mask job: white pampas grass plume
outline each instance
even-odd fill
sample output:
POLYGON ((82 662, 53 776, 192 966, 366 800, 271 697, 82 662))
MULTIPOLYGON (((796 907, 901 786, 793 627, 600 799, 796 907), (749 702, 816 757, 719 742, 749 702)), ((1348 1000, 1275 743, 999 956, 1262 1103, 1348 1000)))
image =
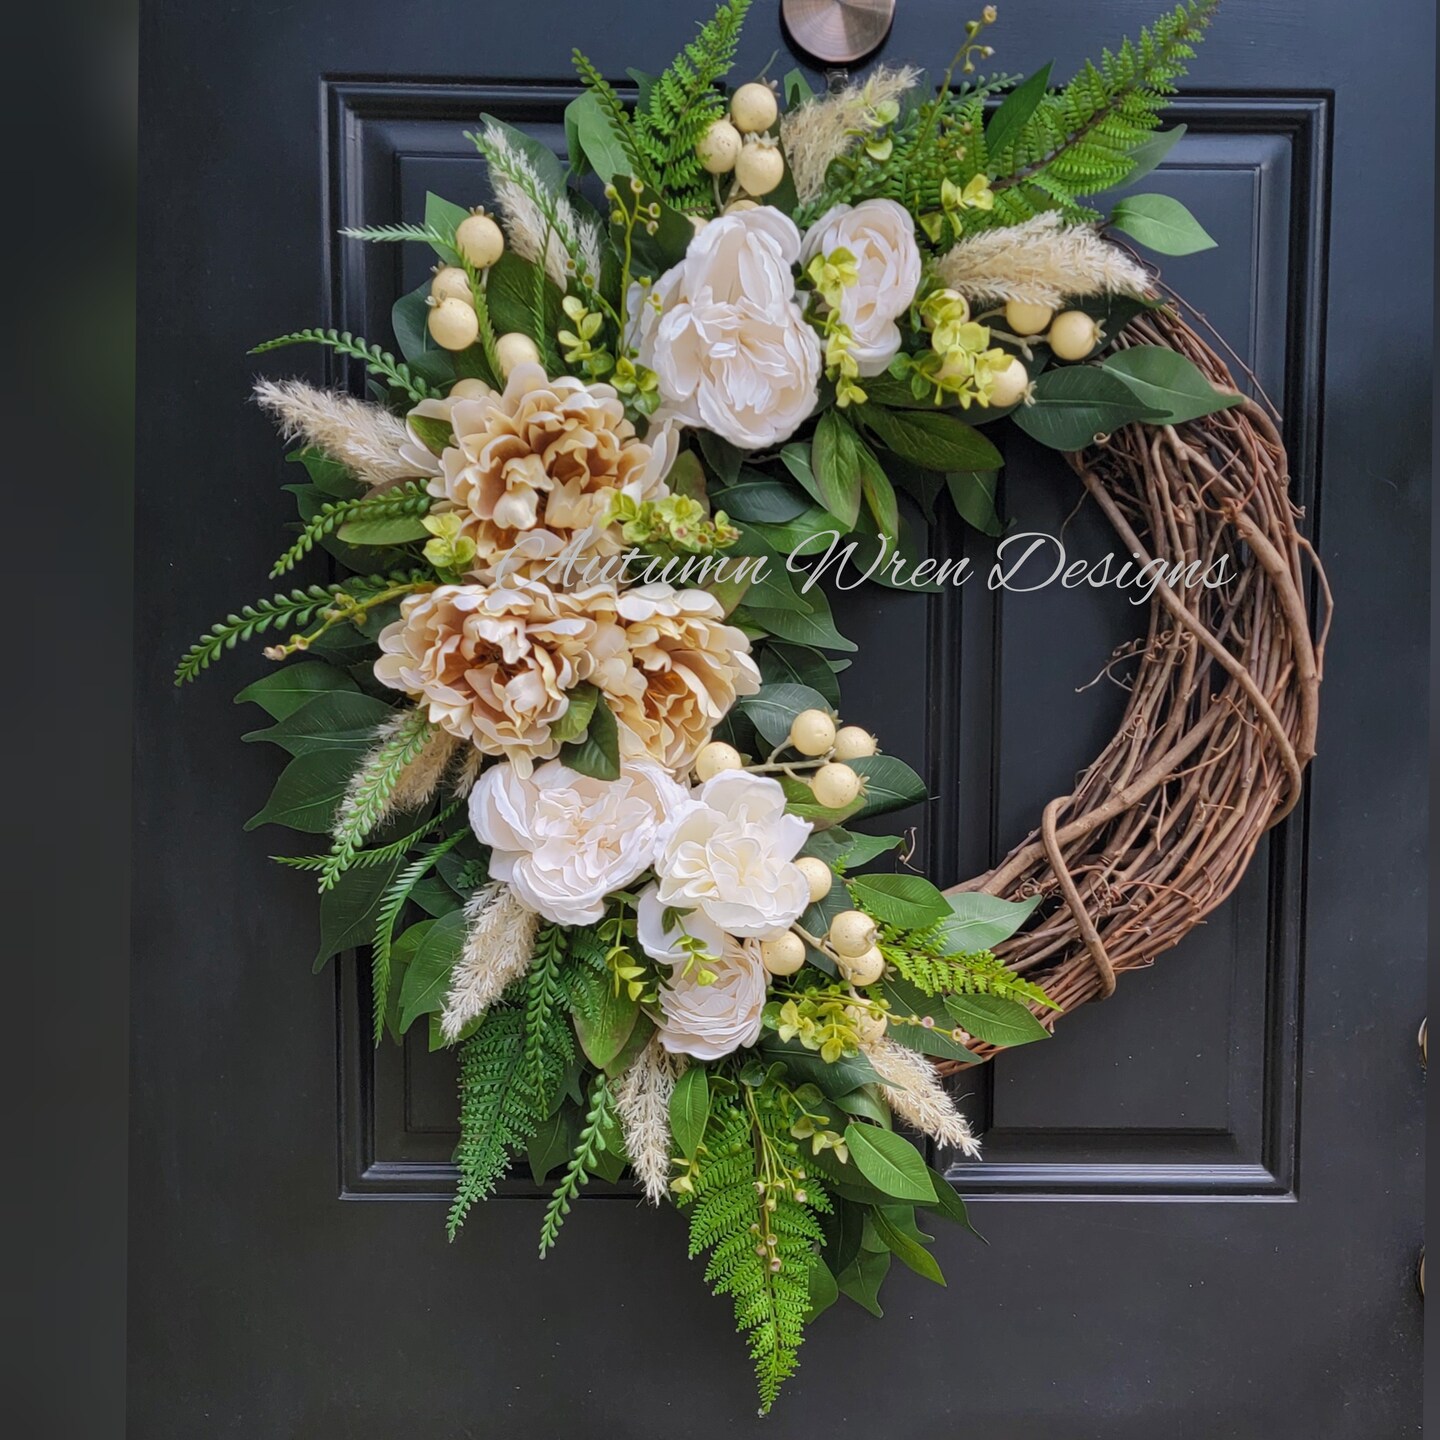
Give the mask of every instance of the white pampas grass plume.
POLYGON ((372 486, 392 484, 422 474, 400 451, 409 439, 405 424, 381 407, 293 380, 280 381, 260 380, 255 384, 254 394, 258 404, 275 418, 286 441, 299 439, 323 452, 349 469, 360 480, 372 486))
POLYGON ((592 221, 582 218, 567 198, 550 192, 528 158, 513 146, 504 128, 492 121, 485 123, 481 145, 488 162, 497 204, 502 214, 510 246, 523 260, 542 260, 546 273, 563 291, 568 285, 568 277, 577 270, 597 284, 601 271, 599 229, 592 221))
POLYGON ((433 731, 420 752, 403 770, 390 796, 390 810, 403 811, 416 809, 430 799, 438 789, 461 743, 458 738, 438 728, 433 731))
POLYGON ((887 1086, 884 1097, 893 1112, 939 1143, 959 1149, 970 1158, 979 1158, 980 1146, 964 1117, 959 1113, 930 1062, 925 1056, 886 1037, 864 1046, 864 1053, 887 1086))
POLYGON ((451 975, 451 985, 442 1010, 441 1029, 446 1041, 454 1042, 470 1022, 484 1014, 499 998, 511 982, 529 969, 540 917, 521 903, 507 884, 492 881, 479 889, 467 904, 466 914, 469 924, 463 951, 451 975))
POLYGON ((685 1057, 673 1056, 662 1047, 658 1034, 653 1036, 622 1077, 616 1091, 617 1109, 631 1167, 642 1184, 649 1203, 658 1206, 667 1196, 671 1164, 670 1147, 669 1102, 677 1080, 685 1067, 685 1057))
POLYGON ((467 798, 482 770, 486 757, 482 752, 472 746, 467 751, 457 768, 452 783, 452 794, 458 798, 467 798))
POLYGON ((935 263, 935 272, 942 283, 973 300, 990 299, 1059 308, 1066 298, 1108 294, 1145 295, 1151 278, 1143 265, 1087 225, 1067 225, 1059 212, 1045 212, 1015 226, 984 231, 959 242, 935 263))
POLYGON ((859 138, 856 132, 865 128, 867 112, 879 104, 896 99, 913 87, 921 74, 915 67, 892 68, 879 66, 866 81, 850 83, 833 92, 820 95, 784 114, 780 123, 781 142, 801 204, 808 204, 820 195, 827 169, 833 160, 848 152, 859 138))

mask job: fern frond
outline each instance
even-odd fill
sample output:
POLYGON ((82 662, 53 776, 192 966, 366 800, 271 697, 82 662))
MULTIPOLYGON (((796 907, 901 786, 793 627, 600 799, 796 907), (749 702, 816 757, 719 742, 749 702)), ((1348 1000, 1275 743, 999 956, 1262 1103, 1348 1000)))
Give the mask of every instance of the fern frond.
POLYGON ((353 520, 390 520, 427 514, 435 499, 427 493, 425 480, 415 480, 380 493, 326 503, 302 528, 295 542, 275 563, 270 573, 271 578, 277 578, 290 570, 313 549, 318 542, 353 520))
POLYGON ((418 857, 398 873, 385 893, 378 910, 372 941, 372 993, 374 1042, 378 1048, 382 1040, 389 995, 391 960, 395 926, 413 890, 441 857, 464 839, 468 832, 463 828, 434 846, 425 854, 418 857))
POLYGON ((380 824, 389 809, 390 799, 406 767, 416 758, 430 737, 433 727, 424 708, 407 710, 380 728, 381 742, 365 757, 342 798, 335 821, 332 849, 326 866, 321 870, 318 887, 322 893, 332 888, 349 867, 363 840, 380 824))
MULTIPOLYGON (((458 812, 464 802, 456 800, 425 821, 422 825, 405 836, 384 846, 358 851, 352 859, 350 869, 370 868, 388 863, 406 854, 410 848, 458 812)), ((325 853, 301 856, 270 856, 271 860, 294 870, 312 872, 322 871, 330 858, 325 853)))
POLYGON ((594 94, 624 152, 634 177, 654 189, 656 182, 647 159, 640 148, 633 122, 617 92, 587 56, 577 48, 572 51, 572 62, 583 85, 594 94))
POLYGON ((750 0, 726 0, 654 84, 645 105, 636 111, 634 129, 638 147, 647 159, 658 191, 669 204, 683 211, 693 211, 711 203, 711 184, 695 150, 698 142, 712 123, 725 114, 725 102, 715 86, 730 70, 750 0))
POLYGON ((566 930, 558 925, 544 925, 537 932, 530 968, 526 978, 526 1008, 527 1040, 524 1061, 529 1077, 537 1084, 543 1079, 544 1056, 541 1038, 553 1023, 566 997, 560 974, 566 957, 566 930))
POLYGON ((306 343, 320 344, 364 363, 369 372, 386 380, 394 387, 404 390, 413 402, 438 394, 427 382, 412 373, 410 367, 377 344, 371 345, 350 332, 331 329, 310 328, 279 337, 253 347, 249 354, 260 354, 293 344, 306 343))
POLYGON ((339 232, 342 236, 372 243, 415 242, 445 246, 450 245, 453 237, 445 237, 434 226, 409 224, 389 224, 378 226, 343 228, 339 232))
POLYGON ((809 1301, 809 1276, 824 1237, 814 1212, 828 1212, 830 1200, 810 1176, 800 1192, 790 1183, 774 1180, 776 1160, 800 1169, 799 1153, 778 1113, 768 1112, 743 1095, 740 1099, 718 1098, 712 1105, 691 1197, 679 1197, 690 1206, 690 1255, 711 1251, 705 1274, 715 1293, 732 1296, 738 1329, 748 1332, 751 1356, 755 1364, 762 1413, 769 1411, 784 1380, 794 1373, 809 1301))
POLYGON ((1011 971, 989 950, 960 953, 945 952, 943 926, 930 927, 924 930, 903 930, 882 923, 877 944, 886 960, 900 975, 927 995, 982 993, 1006 999, 1037 1002, 1056 1008, 1040 986, 1011 971))
POLYGON ((579 1191, 588 1180, 600 1157, 607 1147, 606 1131, 613 1126, 614 1103, 605 1072, 597 1072, 592 1083, 589 1107, 576 1146, 561 1182, 549 1202, 542 1225, 539 1249, 540 1258, 544 1258, 557 1239, 559 1230, 579 1191))
POLYGON ((460 1173, 456 1196, 449 1213, 446 1229, 453 1240, 471 1207, 490 1193, 508 1165, 511 1154, 524 1146, 549 1112, 573 1053, 569 1025, 562 1021, 547 1028, 543 1043, 545 1061, 543 1083, 536 1085, 523 1064, 527 1034, 523 1011, 501 1006, 487 1011, 478 1031, 460 1046, 460 1138, 455 1157, 460 1173))
POLYGON ((275 627, 303 626, 341 593, 356 598, 363 598, 366 593, 377 593, 397 583, 397 576, 370 576, 324 585, 312 585, 249 604, 217 623, 182 656, 175 673, 175 683, 179 685, 191 681, 227 650, 275 627))

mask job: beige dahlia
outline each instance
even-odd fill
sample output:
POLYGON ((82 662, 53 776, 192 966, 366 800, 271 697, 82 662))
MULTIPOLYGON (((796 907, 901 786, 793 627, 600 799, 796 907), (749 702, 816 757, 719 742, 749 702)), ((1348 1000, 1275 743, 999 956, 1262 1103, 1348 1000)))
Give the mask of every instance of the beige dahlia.
POLYGON ((672 442, 667 430, 653 444, 640 440, 613 388, 568 377, 549 379, 539 365, 523 364, 512 369, 504 391, 447 405, 456 443, 445 449, 429 489, 440 500, 435 513, 457 512, 477 547, 476 573, 488 577, 500 570, 533 569, 533 563, 552 560, 578 532, 595 531, 590 550, 612 554, 620 550, 618 535, 601 529, 612 497, 618 490, 637 500, 663 498, 672 442))
POLYGON ((625 653, 612 652, 592 662, 590 677, 606 694, 620 722, 622 754, 647 755, 677 773, 687 768, 738 697, 756 693, 761 681, 744 632, 724 622, 722 605, 711 594, 697 589, 677 590, 665 583, 651 583, 620 592, 587 591, 589 611, 605 633, 609 618, 624 627, 625 653))
POLYGON ((551 737, 551 727, 568 708, 567 692, 591 673, 597 657, 625 648, 622 634, 612 618, 588 616, 580 598, 556 593, 538 582, 517 580, 507 586, 445 585, 402 601, 400 618, 380 632, 375 674, 383 684, 406 693, 427 709, 429 720, 486 754, 509 757, 520 774, 528 774, 535 761, 556 756, 560 744, 551 737))

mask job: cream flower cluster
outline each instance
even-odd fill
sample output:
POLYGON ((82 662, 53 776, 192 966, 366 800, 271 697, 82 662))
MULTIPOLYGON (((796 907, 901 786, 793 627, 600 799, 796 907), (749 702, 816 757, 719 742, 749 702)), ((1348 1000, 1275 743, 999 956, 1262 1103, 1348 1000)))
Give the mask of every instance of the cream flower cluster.
MULTIPOLYGON (((579 537, 576 554, 613 555, 622 549, 618 528, 605 523, 612 500, 620 494, 638 503, 668 496, 664 478, 675 455, 674 429, 654 426, 650 439, 640 440, 613 387, 568 376, 548 379, 539 364, 519 364, 511 370, 504 390, 466 398, 422 401, 412 412, 412 420, 442 420, 452 427, 455 442, 429 463, 429 492, 439 500, 431 514, 459 516, 461 534, 474 543, 476 578, 491 579, 515 572, 536 574, 579 537)), ((414 459, 420 452, 417 436, 405 453, 414 459)))
POLYGON ((861 375, 879 375, 901 348, 898 320, 912 304, 921 281, 921 262, 911 215, 894 201, 873 200, 831 208, 803 237, 789 218, 770 205, 723 216, 705 225, 692 240, 683 259, 659 278, 641 311, 638 341, 640 363, 656 372, 663 404, 660 414, 711 431, 743 449, 759 449, 788 439, 815 410, 822 367, 821 343, 797 300, 795 266, 841 250, 853 259, 856 279, 844 289, 838 309, 861 375))
POLYGON ((722 773, 688 791, 653 761, 628 759, 614 782, 592 780, 555 761, 523 774, 514 765, 496 765, 482 774, 470 795, 470 822, 477 837, 492 848, 491 874, 511 885, 522 903, 555 924, 591 924, 602 918, 606 897, 653 872, 636 905, 638 940, 646 955, 672 972, 660 993, 657 1019, 661 1042, 668 1051, 710 1061, 757 1040, 768 986, 759 941, 784 934, 808 906, 808 883, 795 861, 810 832, 810 824, 786 812, 783 790, 774 779, 736 771, 722 773), (703 946, 704 964, 696 964, 685 939, 703 946))
POLYGON ((651 758, 672 771, 687 767, 737 698, 758 691, 760 679, 745 632, 725 623, 720 602, 707 592, 654 583, 625 591, 602 585, 571 592, 556 590, 541 581, 512 577, 503 585, 444 585, 402 600, 400 618, 381 631, 375 673, 380 683, 407 694, 426 710, 429 721, 488 755, 509 758, 522 774, 560 750, 552 729, 569 708, 569 692, 584 682, 596 685, 617 717, 622 755, 651 758))

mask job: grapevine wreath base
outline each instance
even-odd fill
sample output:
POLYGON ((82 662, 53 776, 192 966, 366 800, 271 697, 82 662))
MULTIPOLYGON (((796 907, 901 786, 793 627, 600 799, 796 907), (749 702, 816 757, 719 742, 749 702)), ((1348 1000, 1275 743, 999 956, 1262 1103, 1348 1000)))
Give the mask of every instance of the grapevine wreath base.
POLYGON ((585 1183, 632 1173, 647 1201, 681 1208, 710 1285, 733 1299, 766 1410, 796 1365, 806 1322, 842 1295, 875 1314, 891 1259, 940 1282, 921 1218, 966 1221, 965 1204, 903 1131, 974 1158, 980 1144, 940 1077, 1051 1033, 1055 1020, 1175 944, 1234 890, 1267 827, 1294 808, 1313 746, 1329 596, 1288 498, 1285 456, 1272 415, 1244 397, 1123 237, 1161 255, 1188 255, 1215 243, 1178 200, 1133 189, 1184 133, 1155 127, 1217 4, 1190 0, 1052 90, 1049 65, 1025 80, 977 74, 997 11, 985 5, 938 86, 899 66, 815 92, 800 72, 726 85, 749 0, 725 0, 683 53, 628 101, 577 51, 583 91, 565 110, 568 161, 491 115, 471 137, 487 163, 494 214, 430 194, 421 220, 345 230, 350 241, 423 246, 439 263, 391 315, 400 358, 343 330, 300 330, 257 348, 317 343, 364 367, 369 395, 264 378, 255 395, 290 440, 297 534, 271 570, 276 580, 328 552, 331 576, 254 603, 216 624, 181 660, 176 680, 191 680, 239 641, 266 634, 279 668, 240 693, 274 722, 250 734, 290 757, 253 821, 328 838, 328 851, 276 857, 319 881, 320 964, 366 946, 376 1045, 414 1033, 457 1053, 459 1139, 451 1237, 515 1162, 557 1180, 539 1231, 544 1257, 585 1183), (1106 750, 996 869, 946 892, 893 856, 903 837, 869 833, 868 821, 926 799, 926 780, 839 712, 846 650, 814 563, 834 550, 882 583, 934 591, 906 517, 943 503, 992 536, 1001 453, 986 432, 1010 424, 1066 458, 1150 588, 1149 631, 1106 667, 1130 692, 1123 723, 1106 750), (1316 640, 1307 615, 1307 560, 1324 603, 1316 640))
MULTIPOLYGON (((1062 1010, 1033 1007, 1046 1026, 1084 1002, 1113 994, 1119 972, 1148 966, 1220 905, 1239 883, 1264 832, 1289 814, 1300 798, 1304 768, 1313 757, 1330 594, 1312 547, 1297 529, 1284 448, 1270 414, 1249 402, 1171 427, 1127 426, 1068 457, 1089 496, 1109 520, 1127 553, 1162 562, 1166 575, 1197 562, 1201 570, 1228 555, 1234 582, 1223 588, 1157 586, 1146 635, 1115 658, 1135 661, 1129 701, 1115 736, 1069 794, 1050 801, 1034 831, 990 871, 953 888, 1017 900, 1059 895, 1065 903, 1039 924, 995 947, 1008 968, 1039 981, 1062 1010), (1305 595, 1307 560, 1325 599, 1318 637, 1313 639, 1305 595)), ((1132 320, 1116 344, 1170 347, 1188 358, 1220 389, 1236 389, 1226 365, 1172 308, 1132 320)), ((941 1060, 942 1074, 962 1068, 960 1062, 941 1060)))

